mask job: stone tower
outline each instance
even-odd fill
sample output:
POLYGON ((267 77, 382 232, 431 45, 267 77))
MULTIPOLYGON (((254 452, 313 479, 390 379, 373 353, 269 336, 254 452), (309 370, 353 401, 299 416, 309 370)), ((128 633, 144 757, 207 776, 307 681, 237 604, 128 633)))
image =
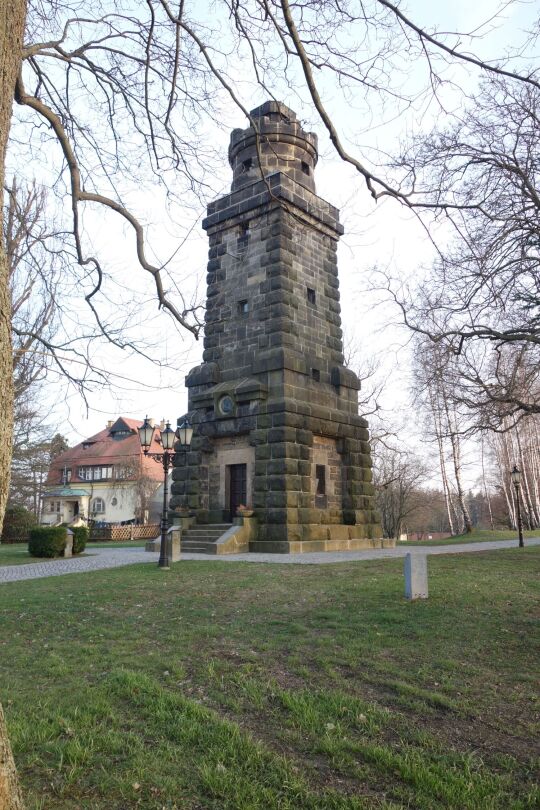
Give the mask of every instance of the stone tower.
POLYGON ((210 205, 203 226, 209 237, 208 287, 203 363, 188 374, 189 416, 195 427, 190 452, 176 454, 171 507, 189 506, 198 523, 222 523, 233 518, 240 502, 253 508, 258 526, 257 539, 249 544, 252 551, 298 552, 370 546, 381 535, 374 503, 367 421, 358 415, 358 378, 344 364, 338 285, 337 242, 343 231, 336 208, 316 195, 314 172, 318 156, 316 134, 304 132, 293 111, 271 100, 251 112, 251 127, 233 130, 228 154, 233 176, 231 192, 210 205))

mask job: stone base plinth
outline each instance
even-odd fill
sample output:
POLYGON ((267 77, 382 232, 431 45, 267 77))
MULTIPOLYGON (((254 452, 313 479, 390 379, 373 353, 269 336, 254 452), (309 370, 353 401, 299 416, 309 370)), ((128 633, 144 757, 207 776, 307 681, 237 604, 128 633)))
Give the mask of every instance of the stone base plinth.
MULTIPOLYGON (((335 533, 330 532, 327 539, 316 540, 286 541, 257 541, 249 543, 249 551, 253 553, 289 553, 293 554, 323 552, 350 551, 389 548, 395 547, 395 540, 379 538, 351 537, 348 531, 335 533)), ((337 527, 328 527, 330 528, 351 529, 356 528, 347 526, 337 527)))

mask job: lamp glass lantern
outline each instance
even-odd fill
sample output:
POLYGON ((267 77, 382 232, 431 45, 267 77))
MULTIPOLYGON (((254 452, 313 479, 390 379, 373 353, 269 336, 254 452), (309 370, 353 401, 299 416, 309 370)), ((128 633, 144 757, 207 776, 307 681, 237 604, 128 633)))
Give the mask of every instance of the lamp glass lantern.
POLYGON ((511 479, 513 483, 516 488, 520 486, 521 482, 522 473, 521 472, 515 464, 511 472, 511 479))
POLYGON ((189 420, 188 416, 185 416, 181 423, 177 428, 176 432, 176 436, 182 446, 190 446, 193 433, 193 428, 189 420))
POLYGON ((155 429, 150 423, 150 422, 147 416, 142 425, 138 429, 140 443, 142 448, 145 453, 147 453, 151 445, 155 429))
POLYGON ((165 429, 161 431, 161 443, 164 451, 169 451, 173 449, 175 440, 175 432, 171 428, 170 423, 171 422, 167 421, 165 429))

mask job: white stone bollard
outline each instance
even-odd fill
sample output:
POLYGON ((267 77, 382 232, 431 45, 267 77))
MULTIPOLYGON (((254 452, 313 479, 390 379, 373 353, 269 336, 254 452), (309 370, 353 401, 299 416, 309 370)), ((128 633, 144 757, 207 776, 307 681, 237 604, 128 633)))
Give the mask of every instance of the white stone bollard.
POLYGON ((66 543, 64 549, 64 558, 69 558, 73 556, 73 533, 70 529, 66 529, 66 543))
POLYGON ((175 525, 168 530, 169 554, 169 559, 170 563, 179 561, 181 558, 181 530, 180 526, 175 525))
POLYGON ((427 555, 416 553, 407 553, 405 557, 404 567, 405 587, 405 597, 411 600, 428 598, 427 555))

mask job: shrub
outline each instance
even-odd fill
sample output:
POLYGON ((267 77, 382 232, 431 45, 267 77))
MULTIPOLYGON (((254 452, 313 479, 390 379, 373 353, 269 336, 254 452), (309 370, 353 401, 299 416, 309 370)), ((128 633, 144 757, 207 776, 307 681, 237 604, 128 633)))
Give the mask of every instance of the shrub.
POLYGON ((32 513, 22 506, 9 506, 6 510, 2 532, 1 542, 6 544, 28 542, 29 532, 30 528, 34 525, 35 519, 32 513))
POLYGON ((57 557, 62 556, 65 548, 67 536, 67 531, 65 527, 59 526, 41 526, 30 529, 28 547, 30 555, 36 557, 57 557))
POLYGON ((89 535, 89 529, 85 526, 81 526, 77 527, 71 527, 71 531, 73 532, 73 554, 78 554, 84 551, 89 535))

